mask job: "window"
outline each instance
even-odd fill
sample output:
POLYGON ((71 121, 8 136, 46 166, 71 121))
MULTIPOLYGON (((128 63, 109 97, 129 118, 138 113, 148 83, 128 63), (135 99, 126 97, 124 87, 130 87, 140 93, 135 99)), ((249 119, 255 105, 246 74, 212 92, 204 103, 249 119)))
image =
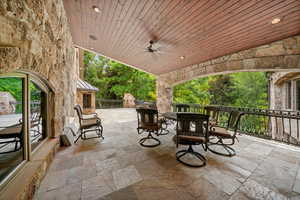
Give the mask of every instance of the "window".
POLYGON ((24 129, 25 123, 24 116, 25 118, 24 111, 25 107, 24 105, 25 101, 24 101, 26 92, 25 91, 25 77, 6 77, 4 78, 0 78, 0 181, 5 179, 14 169, 24 161, 25 157, 24 138, 25 138, 24 129))
POLYGON ((91 108, 91 94, 83 94, 83 108, 91 108))
POLYGON ((31 154, 35 149, 37 149, 47 136, 47 132, 48 128, 47 123, 49 121, 47 116, 48 104, 48 89, 45 84, 35 77, 28 74, 14 73, 16 74, 0 75, 0 187, 3 187, 4 183, 14 175, 16 170, 28 160, 30 160, 31 154))
POLYGON ((31 150, 33 151, 47 136, 46 121, 47 123, 47 93, 42 89, 41 85, 38 85, 34 80, 30 80, 30 132, 29 130, 30 136, 31 150))
POLYGON ((289 81, 287 83, 287 87, 286 102, 286 109, 292 109, 292 83, 293 82, 289 81))

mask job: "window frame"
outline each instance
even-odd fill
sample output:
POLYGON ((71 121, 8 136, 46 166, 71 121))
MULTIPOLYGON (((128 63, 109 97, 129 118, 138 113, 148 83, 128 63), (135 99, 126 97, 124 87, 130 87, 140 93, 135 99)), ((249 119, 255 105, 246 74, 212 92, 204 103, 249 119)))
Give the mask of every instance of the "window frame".
POLYGON ((25 165, 27 162, 31 161, 32 156, 36 153, 51 136, 50 132, 49 115, 49 106, 50 90, 49 86, 45 82, 35 75, 28 72, 18 71, 17 72, 0 74, 0 78, 5 78, 14 77, 21 78, 23 82, 23 102, 22 100, 23 106, 23 118, 24 126, 23 135, 24 139, 23 144, 24 145, 23 150, 23 155, 24 157, 22 162, 17 166, 2 180, 0 180, 0 190, 2 190, 18 173, 25 165), (47 134, 45 139, 31 152, 31 145, 29 132, 30 130, 30 93, 30 81, 32 81, 40 87, 46 95, 46 122, 47 120, 46 127, 46 132, 47 134))

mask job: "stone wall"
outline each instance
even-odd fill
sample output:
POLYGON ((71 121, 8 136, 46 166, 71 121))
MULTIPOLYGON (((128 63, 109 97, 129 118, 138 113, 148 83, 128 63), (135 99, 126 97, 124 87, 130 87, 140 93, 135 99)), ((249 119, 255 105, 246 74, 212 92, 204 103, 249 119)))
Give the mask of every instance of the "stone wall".
POLYGON ((52 129, 55 136, 59 135, 65 122, 68 121, 68 117, 72 117, 74 113, 73 108, 76 91, 76 71, 74 68, 74 50, 66 16, 62 0, 28 0, 17 1, 1 0, 0 7, 0 73, 14 72, 18 70, 26 70, 37 73, 41 77, 49 82, 52 87, 53 92, 50 100, 52 129))
MULTIPOLYGON (((164 88, 171 88, 175 85, 181 83, 198 78, 212 75, 246 71, 278 71, 283 70, 298 71, 300 68, 300 36, 296 36, 255 48, 253 48, 217 58, 203 63, 193 65, 171 72, 160 75, 157 79, 157 83, 164 83, 164 88)), ((165 90, 158 87, 157 90, 157 95, 158 109, 162 111, 170 110, 169 102, 172 102, 172 95, 160 90, 165 90)))
MULTIPOLYGON (((64 124, 74 117, 74 112, 73 108, 75 101, 76 90, 77 70, 74 64, 75 58, 75 53, 62 0, 1 0, 0 7, 0 74, 21 71, 26 71, 37 74, 42 79, 47 81, 52 91, 49 97, 50 110, 49 111, 51 136, 57 136, 61 134, 64 124)), ((31 199, 34 193, 45 173, 51 159, 48 159, 47 155, 53 156, 54 148, 48 148, 44 145, 34 155, 31 161, 26 164, 32 172, 25 172, 21 170, 17 175, 19 177, 19 182, 12 181, 5 187, 6 191, 1 191, 1 196, 6 196, 11 195, 10 198, 0 198, 1 199, 31 199), (44 151, 46 147, 48 154, 44 154, 35 161, 35 157, 39 155, 39 151, 44 151), (33 166, 44 170, 32 171, 33 166), (49 163, 45 164, 43 160, 49 160, 49 163), (39 174, 37 176, 31 174, 39 174)), ((59 139, 49 140, 54 141, 56 145, 59 139)))
MULTIPOLYGON (((270 79, 270 86, 269 84, 270 92, 270 109, 281 110, 295 111, 297 109, 296 106, 297 99, 296 85, 295 80, 300 80, 300 69, 299 72, 276 72, 271 74, 270 79), (288 96, 287 91, 287 83, 291 80, 291 96, 288 96), (291 102, 291 108, 287 108, 287 102, 289 99, 291 102)), ((297 133, 297 127, 300 128, 298 123, 296 119, 284 119, 284 120, 272 118, 271 121, 271 128, 272 138, 281 140, 288 141, 295 144, 299 143, 297 133)))

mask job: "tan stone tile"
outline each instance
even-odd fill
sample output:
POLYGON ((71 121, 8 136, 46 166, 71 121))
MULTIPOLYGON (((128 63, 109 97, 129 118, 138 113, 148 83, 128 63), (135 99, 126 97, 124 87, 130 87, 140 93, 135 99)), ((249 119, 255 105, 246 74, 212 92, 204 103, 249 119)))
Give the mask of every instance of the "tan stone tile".
POLYGON ((266 156, 269 154, 270 154, 274 147, 263 144, 261 144, 257 142, 258 143, 253 143, 247 146, 244 150, 249 152, 257 154, 257 155, 266 156))
POLYGON ((124 188, 142 180, 142 178, 139 173, 133 165, 132 165, 125 168, 120 169, 113 172, 113 177, 114 183, 118 190, 119 189, 124 188))
POLYGON ((102 161, 97 161, 96 164, 96 168, 97 172, 106 171, 112 171, 120 169, 121 167, 120 163, 118 162, 116 158, 109 158, 111 159, 107 159, 102 161))
POLYGON ((248 197, 243 193, 239 191, 236 192, 231 196, 229 200, 252 200, 248 197))
POLYGON ((143 188, 135 189, 135 191, 137 195, 139 200, 176 200, 196 200, 192 196, 186 193, 183 193, 175 189, 171 189, 161 188, 155 187, 157 188, 143 188))
POLYGON ((64 159, 60 161, 58 165, 57 165, 55 169, 56 171, 68 169, 75 167, 82 166, 83 162, 83 156, 79 155, 81 156, 72 156, 74 157, 64 159))
POLYGON ((100 200, 138 200, 138 198, 134 190, 130 187, 126 187, 126 188, 121 189, 117 191, 111 193, 99 199, 100 200))
POLYGON ((67 170, 62 170, 58 171, 55 171, 47 174, 46 176, 43 180, 39 188, 40 192, 45 192, 50 190, 57 189, 64 186, 66 184, 69 171, 67 170))
POLYGON ((201 177, 189 185, 184 187, 184 191, 188 192, 190 194, 198 199, 215 200, 220 199, 224 199, 224 200, 229 198, 229 196, 225 193, 216 187, 205 179, 201 177))
POLYGON ((68 175, 67 180, 67 184, 76 183, 81 182, 83 180, 88 179, 97 175, 96 168, 94 167, 89 167, 82 166, 78 167, 70 169, 68 175))
POLYGON ((226 174, 217 169, 212 169, 202 176, 205 178, 205 179, 214 185, 219 189, 226 193, 226 194, 231 195, 241 186, 241 184, 237 179, 236 177, 233 177, 226 174))
POLYGON ((166 170, 162 167, 156 162, 154 160, 150 159, 143 162, 138 162, 140 163, 135 164, 135 166, 138 171, 143 178, 144 179, 152 178, 154 177, 158 177, 166 174, 166 170))
POLYGON ((81 183, 77 183, 75 184, 70 184, 60 188, 46 192, 40 193, 37 195, 37 199, 40 200, 79 200, 81 199, 81 183))
POLYGON ((298 166, 294 164, 284 161, 280 160, 270 157, 269 157, 265 159, 265 160, 253 173, 250 177, 253 180, 273 190, 281 193, 285 195, 289 195, 289 193, 291 193, 296 175, 297 169, 298 166))
POLYGON ((300 195, 300 180, 298 179, 296 179, 294 183, 293 190, 295 192, 299 193, 300 195))
POLYGON ((97 176, 83 181, 82 184, 82 199, 92 200, 94 199, 98 199, 114 191, 115 190, 114 186, 105 179, 105 177, 101 176, 97 176))
POLYGON ((269 188, 265 187, 265 186, 260 184, 255 181, 251 180, 248 180, 248 181, 244 183, 242 187, 240 189, 246 196, 250 198, 259 200, 274 199, 283 200, 287 200, 288 198, 279 193, 278 193, 274 191, 269 188))

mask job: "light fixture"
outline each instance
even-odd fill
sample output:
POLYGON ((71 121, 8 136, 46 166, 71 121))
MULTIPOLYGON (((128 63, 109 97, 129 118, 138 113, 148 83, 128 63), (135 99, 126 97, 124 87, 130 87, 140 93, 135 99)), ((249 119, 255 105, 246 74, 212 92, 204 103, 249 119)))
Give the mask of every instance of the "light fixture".
POLYGON ((95 6, 92 7, 95 12, 100 13, 101 11, 99 7, 95 6))
POLYGON ((93 35, 89 35, 89 38, 93 40, 97 40, 97 37, 93 35))
POLYGON ((280 22, 282 20, 279 18, 274 18, 271 22, 272 24, 276 24, 280 22))
POLYGON ((185 59, 185 56, 180 56, 180 59, 183 60, 185 59))

